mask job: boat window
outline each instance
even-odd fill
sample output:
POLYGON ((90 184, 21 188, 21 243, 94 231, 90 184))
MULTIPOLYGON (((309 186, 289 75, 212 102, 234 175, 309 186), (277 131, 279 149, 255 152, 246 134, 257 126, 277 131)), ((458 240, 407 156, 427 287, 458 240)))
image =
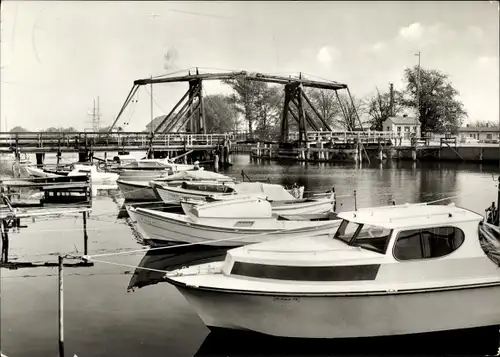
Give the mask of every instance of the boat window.
POLYGON ((360 247, 382 253, 385 253, 387 248, 390 237, 392 233, 392 230, 382 227, 365 224, 363 224, 361 228, 357 234, 352 244, 360 247))
POLYGON ((234 275, 251 277, 263 279, 269 279, 295 281, 374 281, 381 266, 377 264, 334 266, 286 266, 251 263, 236 261, 233 265, 230 274, 234 275))
POLYGON ((438 227, 403 231, 398 234, 394 248, 394 257, 399 260, 406 260, 423 259, 443 257, 453 252, 461 246, 465 239, 464 231, 456 227, 446 226, 442 227, 438 227))
POLYGON ((334 238, 342 241, 352 246, 357 246, 366 249, 374 251, 378 253, 385 254, 392 231, 393 230, 382 227, 366 224, 361 224, 353 222, 347 220, 343 220, 335 234, 334 238))
POLYGON ((343 220, 335 234, 335 238, 344 241, 344 242, 349 244, 353 238, 360 226, 361 225, 347 220, 343 220))

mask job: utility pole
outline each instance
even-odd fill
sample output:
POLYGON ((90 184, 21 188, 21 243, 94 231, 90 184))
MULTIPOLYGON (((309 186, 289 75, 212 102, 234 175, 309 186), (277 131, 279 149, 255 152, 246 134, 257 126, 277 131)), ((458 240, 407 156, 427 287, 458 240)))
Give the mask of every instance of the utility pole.
POLYGON ((91 130, 94 132, 98 132, 100 128, 100 120, 101 114, 100 116, 99 101, 99 97, 97 97, 97 104, 96 102, 96 98, 93 99, 93 108, 91 113, 88 113, 92 118, 91 128, 85 128, 85 130, 91 130))
MULTIPOLYGON (((151 81, 150 86, 150 92, 151 96, 150 105, 150 116, 151 114, 150 123, 150 129, 152 135, 153 131, 153 109, 154 111, 153 104, 153 84, 151 81)), ((152 81, 152 74, 151 76, 150 75, 152 81)))
POLYGON ((96 112, 94 118, 94 131, 97 132, 99 131, 100 127, 100 107, 99 102, 100 104, 100 99, 98 95, 97 100, 97 107, 96 112))

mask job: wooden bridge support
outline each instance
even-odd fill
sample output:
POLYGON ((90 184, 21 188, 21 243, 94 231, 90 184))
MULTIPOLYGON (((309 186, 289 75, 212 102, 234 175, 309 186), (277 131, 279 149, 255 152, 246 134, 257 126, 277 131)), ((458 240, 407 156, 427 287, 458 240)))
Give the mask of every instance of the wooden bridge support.
POLYGON ((43 167, 44 163, 45 153, 36 153, 36 161, 37 167, 43 167))

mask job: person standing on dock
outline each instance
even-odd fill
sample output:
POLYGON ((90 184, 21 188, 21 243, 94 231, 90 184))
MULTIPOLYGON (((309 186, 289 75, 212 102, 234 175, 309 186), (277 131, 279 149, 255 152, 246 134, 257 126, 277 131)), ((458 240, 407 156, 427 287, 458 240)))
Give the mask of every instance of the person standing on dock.
POLYGON ((297 183, 294 183, 292 187, 292 195, 297 199, 301 198, 300 197, 300 193, 299 186, 298 187, 297 183))

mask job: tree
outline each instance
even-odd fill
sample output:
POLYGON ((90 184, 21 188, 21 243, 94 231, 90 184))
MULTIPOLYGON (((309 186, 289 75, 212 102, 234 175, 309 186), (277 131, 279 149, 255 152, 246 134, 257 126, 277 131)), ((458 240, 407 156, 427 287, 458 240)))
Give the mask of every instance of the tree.
POLYGON ((256 128, 261 134, 260 136, 264 139, 271 139, 272 128, 280 125, 283 104, 281 99, 282 99, 284 95, 280 89, 280 87, 266 85, 258 94, 255 102, 256 110, 255 116, 256 124, 256 128))
POLYGON ((405 69, 405 78, 407 83, 404 104, 417 112, 421 123, 421 132, 427 132, 429 131, 438 133, 447 132, 455 132, 457 128, 461 126, 465 117, 467 117, 467 113, 463 105, 456 97, 460 94, 452 85, 447 75, 440 72, 441 71, 420 68, 420 86, 418 86, 418 67, 405 69))
POLYGON ((365 111, 365 106, 363 102, 353 95, 351 101, 351 97, 348 95, 343 94, 339 95, 340 103, 339 102, 341 115, 337 115, 336 123, 346 130, 351 131, 361 127, 360 119, 362 115, 365 111))
POLYGON ((13 133, 23 132, 27 132, 30 131, 20 126, 16 126, 14 127, 9 131, 13 133))
POLYGON ((74 127, 70 127, 66 128, 62 127, 57 128, 55 127, 50 127, 41 131, 44 132, 77 132, 77 131, 74 127))
MULTIPOLYGON (((334 125, 337 117, 341 114, 341 110, 335 93, 333 90, 319 89, 308 89, 305 93, 319 113, 323 118, 330 126, 334 125)), ((317 119, 317 115, 311 109, 307 104, 305 107, 310 116, 317 119)))
POLYGON ((259 101, 263 96, 268 87, 267 83, 258 81, 251 81, 244 77, 227 80, 223 80, 223 83, 230 85, 235 92, 232 98, 239 113, 243 114, 248 124, 249 135, 252 135, 256 118, 259 101))
POLYGON ((499 127, 499 123, 492 120, 477 120, 477 121, 470 123, 470 127, 474 127, 481 128, 488 127, 497 128, 499 127))
POLYGON ((377 87, 377 93, 375 96, 371 97, 366 100, 366 105, 367 113, 370 118, 368 122, 371 130, 382 131, 383 129, 383 123, 388 117, 400 115, 403 109, 402 100, 402 93, 398 91, 393 91, 393 98, 392 109, 391 104, 390 92, 380 93, 377 87))
POLYGON ((233 99, 229 96, 218 94, 213 95, 204 96, 205 117, 207 133, 221 133, 234 130, 237 123, 237 113, 233 99))
POLYGON ((152 122, 150 120, 146 126, 145 130, 142 131, 145 132, 151 132, 151 123, 153 127, 153 131, 157 129, 157 128, 165 118, 166 116, 167 115, 162 115, 155 118, 154 118, 152 122))

